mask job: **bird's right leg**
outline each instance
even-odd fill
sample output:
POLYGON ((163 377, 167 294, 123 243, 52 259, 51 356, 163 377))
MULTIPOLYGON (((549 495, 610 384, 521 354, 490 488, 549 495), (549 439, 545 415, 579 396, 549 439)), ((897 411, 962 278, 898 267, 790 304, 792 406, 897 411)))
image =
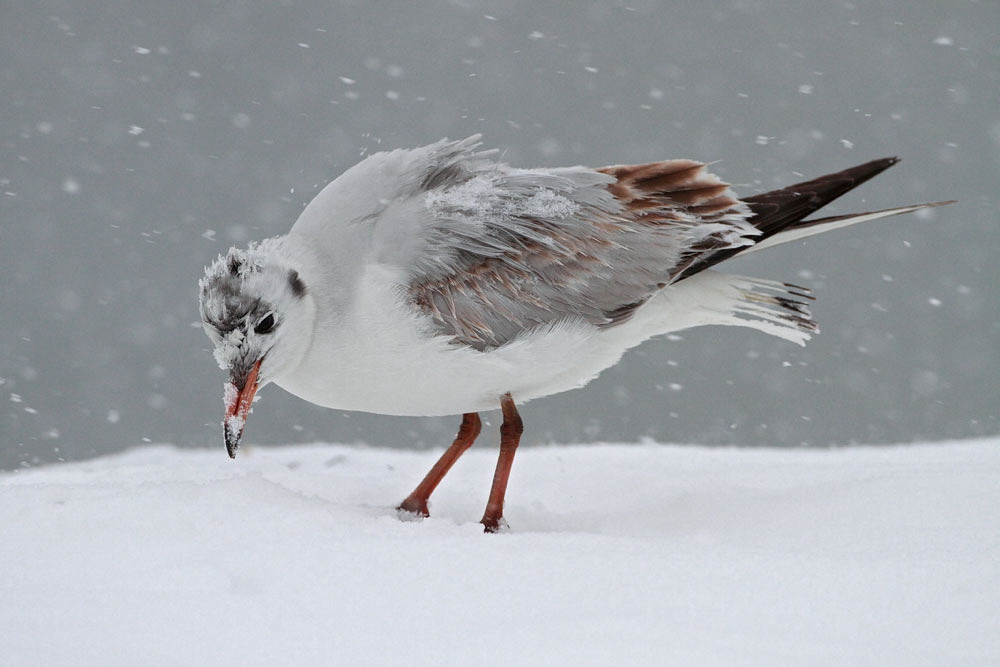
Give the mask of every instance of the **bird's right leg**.
POLYGON ((429 497, 443 478, 458 459, 474 442, 481 430, 481 421, 477 413, 465 413, 459 430, 453 443, 443 454, 412 493, 398 506, 397 510, 423 517, 429 516, 428 503, 429 497))
POLYGON ((507 524, 503 517, 503 509, 506 490, 515 453, 521 436, 523 432, 523 424, 510 392, 500 397, 503 420, 500 430, 501 434, 500 451, 492 485, 485 513, 481 521, 486 533, 496 533, 506 529, 507 524))

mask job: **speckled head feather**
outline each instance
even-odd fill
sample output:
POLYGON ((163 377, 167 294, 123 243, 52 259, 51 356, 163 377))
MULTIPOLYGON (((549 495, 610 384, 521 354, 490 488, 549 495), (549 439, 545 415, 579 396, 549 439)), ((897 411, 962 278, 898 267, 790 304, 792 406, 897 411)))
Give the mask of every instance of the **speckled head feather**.
POLYGON ((283 265, 280 251, 281 237, 250 244, 246 249, 232 248, 206 268, 204 277, 199 281, 201 318, 208 334, 216 344, 215 357, 221 368, 239 369, 247 365, 241 357, 253 355, 246 341, 269 315, 273 318, 269 329, 278 327, 282 321, 282 303, 289 298, 301 298, 306 292, 306 287, 296 270, 283 265))

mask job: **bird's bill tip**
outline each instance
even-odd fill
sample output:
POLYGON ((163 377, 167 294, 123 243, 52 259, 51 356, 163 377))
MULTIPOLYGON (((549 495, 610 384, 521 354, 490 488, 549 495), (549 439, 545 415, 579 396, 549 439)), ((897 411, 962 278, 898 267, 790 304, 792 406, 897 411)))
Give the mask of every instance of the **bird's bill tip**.
POLYGON ((225 444, 230 458, 235 458, 244 429, 247 417, 252 408, 253 401, 258 388, 258 376, 261 362, 259 359, 253 366, 242 387, 231 381, 226 384, 224 393, 225 415, 223 423, 225 444))
POLYGON ((233 423, 237 420, 233 417, 227 417, 224 423, 224 438, 228 454, 230 458, 235 459, 243 429, 242 425, 237 426, 233 423))

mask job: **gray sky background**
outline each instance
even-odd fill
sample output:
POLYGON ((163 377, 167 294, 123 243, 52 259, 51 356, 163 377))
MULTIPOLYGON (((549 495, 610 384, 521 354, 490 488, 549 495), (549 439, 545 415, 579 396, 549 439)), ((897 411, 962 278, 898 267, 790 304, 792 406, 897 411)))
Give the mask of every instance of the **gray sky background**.
MULTIPOLYGON (((222 449, 222 376, 197 321, 196 283, 204 265, 230 245, 285 232, 318 189, 369 152, 480 133, 515 166, 606 164, 683 157, 718 162, 713 169, 747 195, 890 154, 904 162, 835 205, 833 213, 956 197, 961 203, 927 215, 894 218, 731 262, 727 270, 810 285, 823 333, 804 349, 748 331, 701 329, 645 344, 585 389, 526 405, 526 443, 637 439, 741 445, 816 445, 944 439, 996 433, 1000 346, 997 192, 1000 173, 1000 4, 992 0, 781 3, 776 0, 704 2, 278 2, 258 0, 204 2, 7 0, 0 10, 0 468, 85 457, 153 441, 222 449)), ((459 420, 378 417, 319 409, 271 387, 265 390, 246 431, 248 444, 329 440, 399 446, 438 446, 450 440, 459 420)))

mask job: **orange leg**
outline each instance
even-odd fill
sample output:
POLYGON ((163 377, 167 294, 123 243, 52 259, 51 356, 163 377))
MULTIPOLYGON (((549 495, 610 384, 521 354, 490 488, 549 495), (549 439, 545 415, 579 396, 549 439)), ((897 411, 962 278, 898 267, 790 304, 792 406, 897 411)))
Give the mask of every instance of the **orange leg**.
POLYGON ((494 533, 506 527, 506 522, 503 517, 503 509, 505 494, 514 457, 523 429, 522 421, 511 396, 508 392, 500 398, 503 417, 503 422, 500 429, 501 434, 500 451, 489 498, 485 512, 481 522, 484 526, 485 532, 494 533))
POLYGON ((408 512, 425 517, 429 516, 428 503, 429 497, 443 478, 458 459, 473 443, 481 430, 481 421, 477 413, 466 413, 454 442, 443 454, 412 493, 398 506, 398 510, 408 512))

